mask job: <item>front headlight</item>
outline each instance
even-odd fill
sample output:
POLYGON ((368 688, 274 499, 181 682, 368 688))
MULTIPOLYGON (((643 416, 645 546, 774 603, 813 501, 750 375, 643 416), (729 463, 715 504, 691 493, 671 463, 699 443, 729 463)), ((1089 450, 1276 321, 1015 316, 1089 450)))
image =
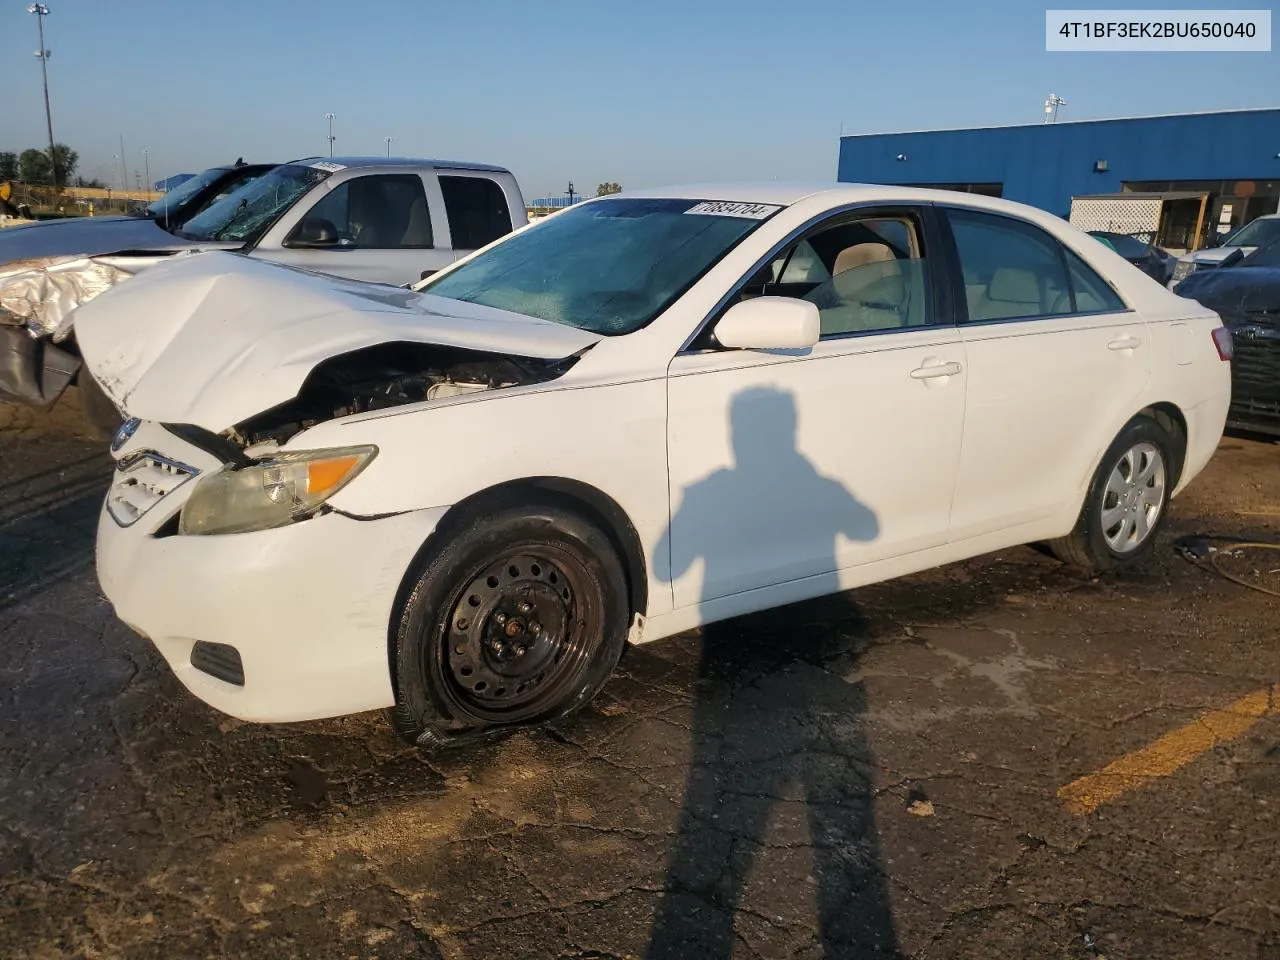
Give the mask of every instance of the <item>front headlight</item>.
POLYGON ((287 524, 310 514, 357 476, 378 452, 375 446, 355 446, 311 451, 285 452, 241 469, 224 468, 199 480, 182 510, 179 523, 179 533, 186 535, 222 534, 260 530, 287 524))
POLYGON ((1191 261, 1178 261, 1174 269, 1172 280, 1177 281, 1182 280, 1193 272, 1195 268, 1195 263, 1191 261))

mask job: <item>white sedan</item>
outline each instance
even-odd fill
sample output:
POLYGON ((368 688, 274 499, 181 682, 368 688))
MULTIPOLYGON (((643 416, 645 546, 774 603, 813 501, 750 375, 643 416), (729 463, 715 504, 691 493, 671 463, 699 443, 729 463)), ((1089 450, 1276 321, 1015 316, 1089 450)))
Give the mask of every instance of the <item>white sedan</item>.
POLYGON ((249 721, 293 721, 388 707, 399 734, 425 745, 561 716, 589 701, 610 676, 626 642, 657 639, 721 619, 851 588, 1026 542, 1047 542, 1060 558, 1100 571, 1137 560, 1150 548, 1171 500, 1203 469, 1219 442, 1229 401, 1231 338, 1214 313, 1169 292, 1086 234, 1034 208, 968 194, 861 185, 786 186, 775 183, 644 191, 589 201, 505 237, 410 290, 339 280, 219 252, 156 268, 86 304, 81 343, 90 371, 129 418, 113 443, 117 470, 98 526, 99 581, 121 619, 155 643, 185 686, 214 707, 249 721))

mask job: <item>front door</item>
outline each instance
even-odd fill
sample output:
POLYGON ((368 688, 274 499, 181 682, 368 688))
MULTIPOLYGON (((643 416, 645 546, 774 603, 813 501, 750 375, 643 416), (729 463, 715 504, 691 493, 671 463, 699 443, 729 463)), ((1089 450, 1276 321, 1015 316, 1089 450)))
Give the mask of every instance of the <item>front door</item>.
POLYGON ((419 281, 424 271, 435 271, 451 263, 455 255, 447 247, 441 248, 433 224, 422 177, 417 174, 373 174, 350 179, 333 188, 305 214, 278 250, 257 249, 255 256, 341 277, 399 285, 419 281), (338 243, 327 247, 297 246, 298 239, 313 225, 322 221, 336 229, 338 243))
POLYGON ((808 354, 718 349, 709 339, 673 360, 668 377, 668 453, 672 518, 667 539, 675 606, 703 605, 706 619, 765 604, 762 588, 791 583, 790 599, 839 590, 836 571, 942 544, 946 539, 964 416, 965 350, 933 280, 924 211, 906 210, 842 215, 808 233, 740 291, 739 298, 763 293, 801 297, 819 305, 823 340, 808 354), (760 590, 761 604, 752 603, 748 592, 760 590))

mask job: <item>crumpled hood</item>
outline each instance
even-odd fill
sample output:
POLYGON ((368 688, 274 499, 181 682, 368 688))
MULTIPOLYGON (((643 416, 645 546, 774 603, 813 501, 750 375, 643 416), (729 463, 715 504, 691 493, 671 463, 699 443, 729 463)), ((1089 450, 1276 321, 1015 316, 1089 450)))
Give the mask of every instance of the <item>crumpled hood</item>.
POLYGON ((1280 321, 1280 268, 1256 266, 1252 267, 1230 267, 1190 274, 1176 289, 1177 294, 1194 300, 1226 317, 1238 317, 1242 314, 1273 313, 1280 321))
POLYGON ((143 218, 98 218, 76 217, 9 228, 0 232, 0 266, 15 261, 54 256, 91 256, 133 250, 162 251, 200 247, 200 243, 175 236, 162 229, 151 220, 143 218))
POLYGON ((163 422, 193 424, 218 432, 296 397, 310 371, 322 361, 363 348, 391 342, 427 343, 544 360, 562 359, 597 343, 602 336, 560 324, 387 285, 340 279, 229 253, 215 252, 159 264, 77 308, 77 335, 85 366, 106 393, 130 416, 163 422))

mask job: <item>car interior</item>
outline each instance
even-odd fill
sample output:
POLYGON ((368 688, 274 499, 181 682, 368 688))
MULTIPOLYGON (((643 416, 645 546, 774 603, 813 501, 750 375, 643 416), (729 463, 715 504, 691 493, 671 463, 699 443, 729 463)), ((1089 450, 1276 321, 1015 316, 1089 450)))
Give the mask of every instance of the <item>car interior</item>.
POLYGON ((848 221, 810 235, 796 243, 759 272, 743 290, 741 300, 761 296, 793 297, 814 303, 819 309, 823 338, 924 325, 929 321, 925 289, 925 262, 916 226, 908 219, 884 217, 848 221))

